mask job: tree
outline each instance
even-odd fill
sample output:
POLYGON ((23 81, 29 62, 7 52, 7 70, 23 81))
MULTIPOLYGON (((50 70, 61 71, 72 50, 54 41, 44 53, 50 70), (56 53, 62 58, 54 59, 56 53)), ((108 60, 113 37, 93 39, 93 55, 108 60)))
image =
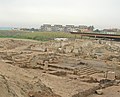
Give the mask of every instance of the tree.
POLYGON ((94 29, 94 26, 90 26, 87 28, 91 31, 95 30, 94 29))

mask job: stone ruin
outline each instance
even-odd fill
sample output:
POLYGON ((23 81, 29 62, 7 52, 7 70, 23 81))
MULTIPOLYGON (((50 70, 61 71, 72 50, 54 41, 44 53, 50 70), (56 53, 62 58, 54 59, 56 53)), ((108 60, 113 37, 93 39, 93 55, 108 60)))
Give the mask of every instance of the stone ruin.
MULTIPOLYGON (((71 79, 78 79, 81 78, 80 81, 90 83, 97 83, 101 84, 97 86, 92 89, 84 91, 84 92, 73 95, 73 97, 85 97, 90 94, 95 92, 98 89, 105 87, 114 85, 116 83, 116 79, 119 80, 120 78, 120 73, 119 69, 120 61, 120 44, 116 42, 117 43, 112 43, 105 41, 101 41, 101 43, 95 40, 90 40, 92 41, 85 40, 65 41, 56 41, 44 43, 45 42, 33 42, 29 41, 25 42, 20 40, 16 40, 10 39, 8 40, 0 41, 1 45, 0 46, 0 60, 6 63, 8 63, 14 66, 17 66, 21 68, 28 69, 38 69, 42 71, 49 74, 58 76, 63 77, 69 77, 71 79), (100 73, 104 74, 104 76, 99 82, 97 78, 91 77, 91 75, 97 74, 100 73), (98 61, 102 62, 98 65, 98 61), (103 64, 104 62, 104 65, 100 65, 103 64), (73 76, 71 77, 68 76, 73 76)), ((45 95, 45 97, 60 97, 56 95, 44 94, 44 92, 39 92, 33 91, 28 93, 29 97, 42 97, 38 95, 45 95)))

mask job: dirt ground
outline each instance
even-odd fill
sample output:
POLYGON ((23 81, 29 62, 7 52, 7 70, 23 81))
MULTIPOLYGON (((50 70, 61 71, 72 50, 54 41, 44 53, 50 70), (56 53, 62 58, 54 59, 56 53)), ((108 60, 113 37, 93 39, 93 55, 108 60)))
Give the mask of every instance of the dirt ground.
POLYGON ((1 85, 0 92, 0 97, 119 97, 120 93, 120 42, 115 41, 101 40, 95 40, 81 39, 62 41, 51 41, 45 42, 29 40, 13 39, 0 39, 0 87, 1 85))

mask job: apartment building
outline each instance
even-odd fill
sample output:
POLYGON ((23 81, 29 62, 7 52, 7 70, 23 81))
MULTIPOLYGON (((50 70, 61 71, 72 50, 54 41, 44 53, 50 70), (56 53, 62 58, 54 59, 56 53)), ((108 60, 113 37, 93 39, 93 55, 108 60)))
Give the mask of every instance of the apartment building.
POLYGON ((67 26, 59 25, 53 25, 53 26, 49 24, 43 24, 40 29, 42 32, 89 32, 93 31, 94 27, 92 26, 88 26, 90 27, 83 25, 76 26, 74 25, 65 25, 67 26))

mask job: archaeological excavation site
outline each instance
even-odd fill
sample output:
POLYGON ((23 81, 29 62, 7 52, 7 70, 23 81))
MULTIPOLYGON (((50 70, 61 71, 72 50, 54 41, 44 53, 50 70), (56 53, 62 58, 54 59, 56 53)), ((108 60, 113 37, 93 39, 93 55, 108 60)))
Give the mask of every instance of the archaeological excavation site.
POLYGON ((23 39, 1 38, 0 41, 0 97, 120 97, 120 42, 118 41, 90 39, 77 39, 71 40, 73 39, 64 40, 60 40, 40 41, 23 39))

